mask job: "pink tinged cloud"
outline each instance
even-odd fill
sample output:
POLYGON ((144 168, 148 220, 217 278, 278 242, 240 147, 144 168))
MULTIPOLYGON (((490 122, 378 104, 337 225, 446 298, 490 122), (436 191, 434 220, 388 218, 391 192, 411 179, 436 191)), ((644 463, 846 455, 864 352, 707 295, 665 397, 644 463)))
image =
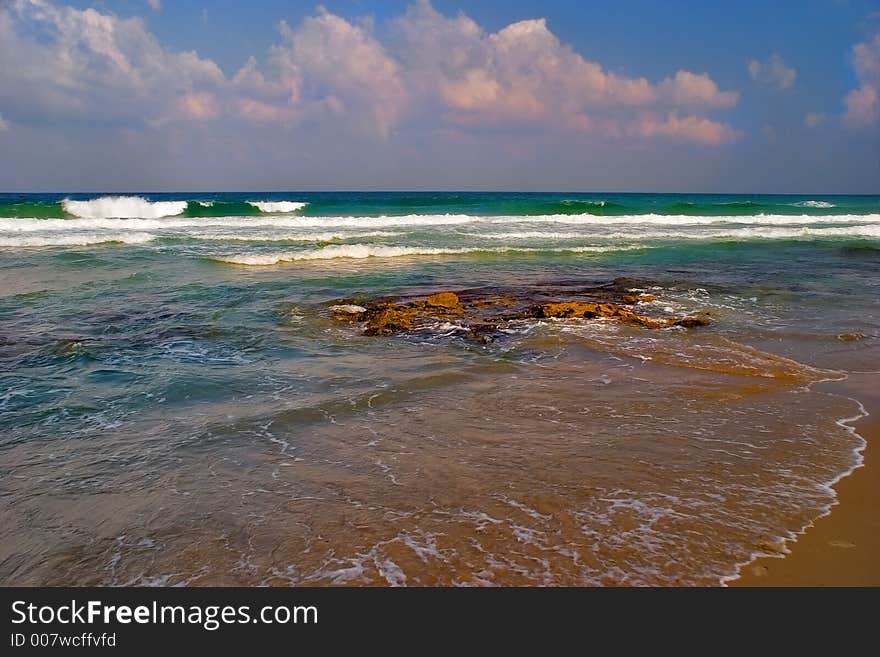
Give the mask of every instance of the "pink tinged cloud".
MULTIPOLYGON (((661 132, 620 128, 621 122, 637 125, 639 118, 632 111, 647 109, 696 111, 734 107, 739 95, 732 91, 721 91, 709 75, 682 71, 656 84, 644 78, 632 78, 606 71, 601 65, 587 60, 560 41, 549 29, 544 19, 525 20, 507 26, 496 33, 485 33, 475 22, 463 15, 452 18, 441 15, 426 0, 414 4, 396 23, 401 43, 397 51, 398 58, 406 64, 405 73, 413 88, 420 90, 423 104, 430 97, 450 112, 445 115, 456 124, 475 126, 531 122, 553 129, 569 129, 581 132, 602 132, 606 138, 621 134, 645 138, 661 132)), ((735 132, 723 124, 709 122, 721 126, 719 144, 735 132)))
POLYGON ((707 73, 695 74, 687 71, 679 70, 674 77, 662 81, 659 86, 660 93, 669 99, 675 106, 714 108, 724 109, 733 107, 738 103, 739 95, 736 91, 721 91, 707 73))
POLYGON ((708 74, 682 70, 658 82, 609 71, 582 56, 555 36, 544 19, 523 20, 490 34, 463 13, 451 18, 437 12, 427 0, 419 0, 394 22, 395 37, 381 43, 368 22, 352 23, 323 9, 294 27, 280 23, 281 41, 269 50, 262 64, 252 57, 229 79, 214 62, 191 52, 172 52, 162 47, 139 19, 124 19, 92 9, 79 10, 42 0, 12 0, 11 9, 0 9, 0 56, 12 64, 0 70, 0 85, 15 81, 35 103, 60 113, 74 111, 92 118, 131 117, 158 128, 170 121, 208 121, 223 118, 257 124, 291 126, 303 121, 331 122, 336 127, 385 140, 404 122, 428 128, 450 124, 477 130, 502 124, 529 123, 541 130, 568 131, 620 139, 674 139, 718 146, 739 136, 731 126, 700 114, 735 107, 739 94, 722 90, 708 74), (35 22, 49 39, 46 46, 28 35, 28 25, 35 22))
POLYGON ((181 97, 180 102, 180 107, 183 114, 196 120, 204 120, 213 119, 217 117, 219 113, 215 97, 210 93, 198 92, 193 93, 188 93, 181 97))
POLYGON ((880 32, 870 40, 856 45, 853 50, 853 63, 857 77, 860 83, 859 87, 849 92, 844 99, 845 111, 844 120, 847 125, 856 128, 877 125, 880 121, 880 32))
POLYGON ((660 137, 690 141, 705 145, 716 146, 737 140, 741 134, 726 125, 704 117, 692 116, 681 117, 673 113, 664 118, 650 116, 641 118, 635 125, 635 131, 639 136, 651 138, 660 137))
MULTIPOLYGON (((310 89, 310 99, 318 110, 329 110, 338 115, 345 116, 352 122, 375 130, 380 136, 387 136, 402 118, 409 97, 400 76, 400 66, 371 34, 367 26, 357 26, 322 9, 316 16, 307 18, 296 28, 290 28, 285 22, 280 25, 285 43, 273 49, 272 57, 275 65, 282 73, 282 78, 291 88, 301 85, 310 89)), ((291 98, 299 98, 299 92, 291 93, 291 98)))

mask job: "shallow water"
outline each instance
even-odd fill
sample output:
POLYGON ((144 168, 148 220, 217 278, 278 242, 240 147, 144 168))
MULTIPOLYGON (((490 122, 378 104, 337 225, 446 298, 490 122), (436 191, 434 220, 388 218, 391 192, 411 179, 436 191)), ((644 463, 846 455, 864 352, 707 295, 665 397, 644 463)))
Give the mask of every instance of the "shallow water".
POLYGON ((834 501, 828 484, 859 463, 862 439, 838 421, 860 415, 859 402, 810 387, 816 381, 880 369, 880 236, 880 199, 873 197, 574 198, 579 202, 605 200, 627 209, 563 213, 555 195, 333 196, 287 194, 223 197, 255 213, 218 216, 217 202, 198 217, 193 196, 93 204, 78 217, 56 208, 60 197, 1 198, 0 234, 0 487, 0 581, 7 584, 718 584, 755 553, 773 551, 834 501), (597 320, 516 322, 491 344, 477 344, 450 324, 386 338, 363 336, 357 326, 334 323, 326 304, 340 298, 566 282, 601 284, 623 276, 658 298, 639 310, 660 315, 711 310, 716 321, 705 329, 652 330, 597 320), (246 201, 309 202, 291 212, 261 212, 246 201), (161 216, 177 207, 149 205, 191 200, 180 214, 161 216), (22 217, 21 204, 49 209, 22 217))

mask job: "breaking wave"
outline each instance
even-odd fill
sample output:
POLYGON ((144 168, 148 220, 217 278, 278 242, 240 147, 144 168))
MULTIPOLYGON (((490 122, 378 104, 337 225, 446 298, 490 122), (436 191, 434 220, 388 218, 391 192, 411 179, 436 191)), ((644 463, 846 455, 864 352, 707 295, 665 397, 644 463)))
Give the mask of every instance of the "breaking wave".
POLYGON ((792 204, 797 207, 818 208, 824 209, 831 208, 835 207, 837 206, 833 203, 817 200, 807 200, 799 202, 792 204))
POLYGON ((143 197, 133 196, 108 196, 85 201, 79 201, 64 199, 61 203, 65 212, 76 217, 92 219, 115 218, 125 219, 136 218, 160 218, 178 215, 184 212, 189 204, 185 201, 149 201, 143 197))
POLYGON ((303 208, 308 204, 303 202, 283 201, 274 202, 264 201, 248 201, 247 203, 265 213, 293 213, 303 208))

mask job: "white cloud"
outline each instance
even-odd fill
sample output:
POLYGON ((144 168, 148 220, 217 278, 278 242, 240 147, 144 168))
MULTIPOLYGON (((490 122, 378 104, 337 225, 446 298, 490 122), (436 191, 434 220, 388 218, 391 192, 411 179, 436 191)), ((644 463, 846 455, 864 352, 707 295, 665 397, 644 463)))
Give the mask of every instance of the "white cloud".
POLYGON ((794 84, 797 74, 796 70, 792 67, 788 66, 779 53, 774 53, 762 61, 755 59, 750 60, 747 64, 747 68, 751 78, 757 82, 783 90, 789 88, 794 84))
POLYGON ((680 117, 673 113, 664 118, 645 117, 636 124, 636 134, 646 137, 652 137, 659 136, 688 141, 692 141, 709 145, 717 145, 736 140, 740 135, 729 126, 703 117, 693 116, 680 117))
POLYGON ((730 108, 736 105, 739 96, 737 92, 731 91, 720 91, 716 83, 706 74, 697 74, 679 70, 674 77, 664 80, 658 87, 661 94, 678 106, 686 106, 710 108, 730 108))
POLYGON ((9 126, 7 122, 4 119, 2 115, 0 115, 0 132, 7 130, 8 130, 9 126))
POLYGON ((159 128, 174 122, 241 121, 257 125, 333 124, 334 128, 386 139, 405 123, 430 130, 452 126, 462 130, 479 130, 506 124, 529 124, 540 130, 594 133, 604 139, 672 139, 716 145, 734 140, 739 134, 732 127, 705 114, 737 105, 738 92, 721 90, 709 74, 680 70, 657 82, 612 71, 586 59, 556 37, 542 18, 517 22, 490 34, 463 13, 450 18, 437 12, 427 0, 419 0, 394 22, 394 38, 379 40, 369 22, 354 23, 321 9, 295 26, 280 24, 280 41, 260 60, 252 57, 230 78, 212 61, 191 52, 175 52, 163 47, 138 18, 124 19, 92 9, 79 10, 43 0, 14 0, 0 14, 0 99, 21 111, 94 121, 129 121, 159 128))
POLYGON ((678 109, 693 111, 732 107, 738 100, 737 92, 721 91, 709 75, 679 71, 672 77, 655 84, 643 77, 634 78, 607 71, 597 63, 587 60, 552 34, 544 19, 524 20, 507 26, 495 33, 486 33, 467 16, 445 17, 424 0, 414 3, 396 23, 400 38, 396 51, 399 60, 406 63, 405 72, 410 87, 418 90, 423 102, 430 98, 447 112, 447 119, 460 125, 507 122, 530 122, 583 131, 600 131, 607 136, 619 135, 649 137, 662 135, 718 144, 718 134, 727 139, 735 134, 732 129, 721 129, 710 138, 704 127, 709 119, 686 120, 667 114, 678 109))
POLYGON ((147 0, 147 3, 153 11, 158 12, 162 10, 162 0, 147 0))
POLYGON ((818 126, 822 124, 827 119, 826 115, 822 113, 812 112, 808 112, 804 118, 804 125, 808 127, 813 128, 818 126))
POLYGON ((273 48, 271 55, 272 63, 280 75, 281 84, 290 91, 290 100, 308 105, 302 110, 326 112, 365 129, 371 128, 386 136, 400 121, 407 102, 407 92, 401 79, 400 66, 376 39, 366 25, 356 26, 339 17, 320 9, 318 15, 306 19, 296 29, 281 23, 282 44, 273 48))
POLYGON ((860 83, 859 87, 851 91, 844 99, 846 110, 844 117, 845 122, 852 127, 873 126, 880 123, 880 32, 870 40, 856 45, 853 51, 853 64, 860 83))
POLYGON ((140 119, 145 122, 167 120, 170 106, 175 106, 177 99, 196 90, 205 94, 224 85, 224 75, 213 61, 201 58, 194 52, 171 52, 163 48, 139 18, 123 19, 91 9, 81 10, 59 6, 43 0, 13 0, 0 15, 0 101, 27 112, 41 112, 54 116, 70 116, 92 121, 114 121, 126 118, 140 119))

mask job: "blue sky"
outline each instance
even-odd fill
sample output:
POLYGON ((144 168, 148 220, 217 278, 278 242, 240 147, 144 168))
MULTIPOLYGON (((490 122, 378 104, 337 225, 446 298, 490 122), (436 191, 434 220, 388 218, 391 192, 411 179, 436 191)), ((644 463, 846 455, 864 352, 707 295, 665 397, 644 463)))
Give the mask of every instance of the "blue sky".
POLYGON ((666 191, 880 193, 880 3, 861 0, 729 3, 605 1, 426 2, 329 0, 322 2, 155 0, 82 1, 6 0, 0 3, 0 150, 0 190, 345 189, 492 189, 666 191))

